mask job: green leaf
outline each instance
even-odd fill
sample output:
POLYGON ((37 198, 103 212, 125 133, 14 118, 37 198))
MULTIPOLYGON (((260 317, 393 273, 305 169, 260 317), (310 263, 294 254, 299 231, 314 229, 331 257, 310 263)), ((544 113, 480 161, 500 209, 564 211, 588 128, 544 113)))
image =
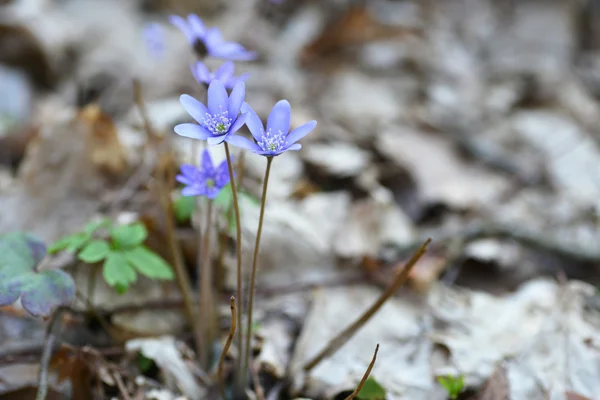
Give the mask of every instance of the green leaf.
POLYGON ((438 381, 446 390, 450 399, 454 399, 458 398, 458 395, 463 391, 464 387, 464 377, 465 376, 461 375, 457 378, 449 375, 447 376, 442 376, 438 377, 438 381))
POLYGON ((118 248, 125 249, 131 248, 139 245, 144 242, 147 236, 147 231, 145 227, 142 223, 138 222, 133 224, 127 225, 121 225, 116 227, 111 230, 111 236, 113 240, 114 245, 118 248))
POLYGON ((49 316, 59 306, 68 304, 73 301, 75 294, 75 285, 70 275, 60 270, 48 270, 37 272, 36 267, 46 254, 46 247, 44 243, 27 234, 21 233, 13 233, 0 236, 0 306, 10 305, 20 298, 24 309, 34 316, 49 316))
POLYGON ((125 256, 128 262, 141 274, 153 279, 170 280, 174 277, 172 270, 168 263, 155 253, 143 246, 139 246, 125 252, 125 256))
POLYGON ((173 204, 175 217, 178 222, 184 222, 190 220, 193 214, 197 207, 197 198, 192 196, 180 196, 175 200, 173 204))
POLYGON ((138 352, 137 357, 137 361, 138 369, 143 373, 145 373, 149 371, 155 364, 153 360, 145 356, 140 352, 138 352))
POLYGON ((109 226, 111 223, 110 219, 105 218, 101 218, 101 219, 90 222, 84 226, 84 233, 88 234, 90 237, 99 229, 103 227, 109 226))
POLYGON ((93 240, 86 245, 80 253, 79 251, 78 258, 82 261, 89 263, 95 263, 100 261, 106 257, 110 251, 110 248, 107 242, 103 240, 93 240))
POLYGON ((82 247, 89 241, 91 237, 84 233, 77 233, 70 235, 66 236, 60 239, 56 242, 51 245, 48 249, 48 254, 54 254, 60 251, 66 250, 73 253, 77 251, 82 247))
POLYGON ((358 395, 358 398, 362 400, 385 400, 386 396, 386 391, 373 377, 369 377, 365 382, 358 395))
POLYGON ((124 254, 120 251, 110 251, 106 258, 103 267, 103 276, 106 282, 111 286, 127 287, 136 280, 137 276, 135 271, 129 264, 124 254))

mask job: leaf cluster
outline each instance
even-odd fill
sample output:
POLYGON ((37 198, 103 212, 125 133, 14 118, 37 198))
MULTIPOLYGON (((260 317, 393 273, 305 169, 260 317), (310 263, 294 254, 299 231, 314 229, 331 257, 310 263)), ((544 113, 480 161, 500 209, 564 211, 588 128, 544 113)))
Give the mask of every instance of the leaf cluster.
POLYGON ((438 377, 438 381, 446 390, 450 399, 454 400, 458 398, 459 394, 463 391, 464 387, 464 376, 460 375, 459 377, 454 377, 449 375, 447 376, 442 376, 438 377))

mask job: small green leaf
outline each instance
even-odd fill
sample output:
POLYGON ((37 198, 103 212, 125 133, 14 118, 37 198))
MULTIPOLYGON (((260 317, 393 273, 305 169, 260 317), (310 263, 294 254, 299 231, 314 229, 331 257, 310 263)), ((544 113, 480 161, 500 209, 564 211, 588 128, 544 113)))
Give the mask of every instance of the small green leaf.
POLYGON ((137 276, 135 271, 129 264, 123 253, 119 251, 110 251, 106 258, 103 267, 103 276, 106 282, 111 286, 116 286, 118 285, 127 287, 136 280, 137 276))
POLYGON ((40 272, 36 271, 36 267, 46 254, 46 248, 44 243, 27 234, 21 233, 13 233, 0 236, 0 306, 9 305, 21 298, 22 307, 33 316, 49 316, 57 307, 70 303, 75 297, 75 285, 70 275, 61 270, 45 270, 40 272))
POLYGON ((442 376, 438 377, 438 381, 446 390, 450 399, 457 399, 459 395, 464 389, 464 376, 460 375, 459 377, 454 377, 449 375, 447 376, 442 376))
POLYGON ((79 251, 78 258, 82 261, 89 263, 93 263, 98 262, 105 258, 108 254, 110 252, 110 248, 107 242, 102 240, 93 240, 86 245, 80 253, 79 251))
POLYGON ((128 290, 129 288, 128 284, 124 284, 118 283, 114 286, 115 291, 120 295, 121 295, 125 294, 128 290))
POLYGON ((175 217, 178 222, 184 222, 190 220, 197 207, 197 198, 192 196, 179 196, 173 203, 175 217))
POLYGON ((139 246, 129 250, 125 251, 125 256, 128 262, 141 274, 153 279, 171 280, 174 276, 171 268, 168 263, 155 253, 143 246, 139 246))
POLYGON ((145 373, 149 371, 155 364, 153 360, 145 356, 140 352, 138 352, 137 357, 137 361, 138 369, 143 373, 145 373))
POLYGON ((105 218, 101 218, 101 219, 90 222, 84 226, 84 233, 88 234, 90 236, 92 235, 99 229, 106 226, 109 226, 111 222, 109 219, 105 218))
POLYGON ((127 225, 122 225, 115 227, 111 230, 111 235, 115 246, 122 249, 126 249, 134 247, 139 245, 144 242, 147 236, 147 231, 145 227, 142 223, 138 222, 133 224, 127 225))
POLYGON ((77 233, 70 235, 66 236, 60 239, 56 242, 49 246, 48 251, 49 254, 54 254, 61 251, 65 250, 73 253, 77 251, 82 247, 90 240, 90 236, 84 233, 77 233))
POLYGON ((386 396, 386 391, 373 377, 369 377, 365 382, 358 395, 359 400, 385 400, 386 396))

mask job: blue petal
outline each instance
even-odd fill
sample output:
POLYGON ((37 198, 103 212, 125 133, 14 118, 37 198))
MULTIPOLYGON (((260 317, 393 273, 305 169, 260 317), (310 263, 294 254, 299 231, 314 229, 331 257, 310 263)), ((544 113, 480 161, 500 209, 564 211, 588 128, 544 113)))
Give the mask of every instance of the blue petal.
POLYGON ((224 83, 231 79, 234 75, 235 67, 234 63, 230 61, 228 61, 224 63, 215 71, 214 76, 214 78, 219 80, 224 83))
POLYGON ((169 17, 169 21, 175 26, 183 33, 187 40, 190 44, 193 44, 196 39, 194 34, 190 27, 188 25, 186 21, 186 20, 179 16, 173 15, 169 17))
POLYGON ((294 144, 285 149, 285 151, 297 151, 301 149, 302 147, 302 145, 297 143, 295 144, 294 144))
POLYGON ((259 154, 261 148, 256 144, 242 136, 236 135, 231 135, 225 140, 230 144, 237 147, 249 150, 255 153, 259 154))
POLYGON ((252 135, 256 141, 260 141, 264 135, 264 128, 262 122, 254 110, 246 103, 244 103, 241 108, 241 112, 249 114, 246 120, 246 125, 247 125, 252 135))
POLYGON ((227 160, 224 160, 217 168, 215 172, 215 183, 216 187, 221 188, 226 185, 230 181, 230 177, 229 173, 228 164, 227 160))
POLYGON ((248 114, 241 114, 232 125, 229 130, 228 134, 232 134, 236 132, 243 126, 246 121, 248 114))
POLYGON ((212 175, 214 171, 214 167, 212 159, 210 153, 207 149, 205 149, 202 154, 201 167, 202 165, 202 173, 206 175, 212 175))
POLYGON ((198 175, 198 169, 195 165, 187 164, 181 164, 180 169, 181 173, 186 177, 192 180, 194 180, 197 175, 198 175))
POLYGON ((214 199, 218 194, 220 190, 219 188, 215 187, 210 187, 212 188, 207 188, 206 194, 207 198, 212 199, 214 199))
POLYGON ((187 19, 189 27, 195 36, 196 39, 201 38, 203 38, 206 34, 206 29, 204 24, 200 18, 196 15, 194 14, 190 14, 187 19))
POLYGON ((229 106, 228 110, 229 114, 229 117, 233 119, 237 117, 240 111, 241 106, 244 101, 245 93, 245 82, 238 82, 234 87, 229 98, 229 106))
POLYGON ((181 174, 177 174, 175 178, 177 182, 181 183, 185 185, 191 185, 193 184, 193 180, 181 174))
POLYGON ((206 187, 196 186, 188 186, 182 189, 182 195, 185 196, 202 196, 206 194, 206 187))
POLYGON ((195 120, 199 123, 203 123, 202 122, 208 112, 206 106, 191 96, 186 94, 180 95, 180 103, 182 106, 190 115, 195 120))
POLYGON ((291 145, 304 137, 314 129, 318 122, 313 120, 308 122, 293 130, 286 138, 286 145, 291 145))
POLYGON ((174 127, 174 130, 178 135, 195 139, 201 140, 205 140, 211 136, 211 133, 203 127, 199 125, 190 123, 183 123, 185 124, 180 124, 174 127))
POLYGON ((218 136, 214 136, 210 137, 207 139, 207 143, 211 146, 217 145, 223 142, 225 139, 227 135, 222 135, 218 136))
POLYGON ((209 86, 208 93, 208 108, 211 114, 215 115, 228 110, 228 97, 227 92, 222 82, 216 80, 212 80, 209 86))
POLYGON ((210 72, 206 65, 203 63, 198 61, 196 64, 191 67, 192 73, 193 74, 195 79, 200 83, 204 83, 209 84, 211 80, 210 72))
POLYGON ((289 102, 285 100, 279 100, 274 106, 271 112, 268 117, 267 124, 267 131, 276 132, 280 131, 286 134, 289 132, 290 124, 291 108, 289 102))

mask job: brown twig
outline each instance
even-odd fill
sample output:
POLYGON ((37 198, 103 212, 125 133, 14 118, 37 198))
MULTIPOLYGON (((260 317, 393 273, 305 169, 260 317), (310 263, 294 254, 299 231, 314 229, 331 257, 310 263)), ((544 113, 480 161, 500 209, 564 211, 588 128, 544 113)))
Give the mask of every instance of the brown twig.
POLYGON ((367 322, 371 319, 384 304, 406 281, 412 268, 425 252, 427 247, 432 240, 428 238, 414 254, 401 271, 396 276, 392 283, 380 296, 371 307, 368 308, 358 319, 327 343, 324 349, 308 362, 304 365, 303 369, 307 372, 311 370, 323 360, 333 354, 342 346, 367 322))
POLYGON ((351 400, 355 398, 359 394, 361 390, 368 378, 376 361, 377 356, 379 348, 379 344, 377 344, 371 361, 358 386, 357 387, 354 392, 349 395, 345 400, 351 400))
POLYGON ((265 400, 264 390, 260 383, 259 376, 259 369, 257 365, 252 365, 251 363, 250 368, 251 374, 254 386, 254 392, 257 399, 258 400, 265 400))
POLYGON ((226 399, 225 394, 225 386, 223 374, 223 367, 226 355, 230 347, 236 332, 236 308, 235 297, 231 295, 230 302, 231 315, 232 319, 231 326, 229 334, 221 354, 218 366, 218 377, 221 394, 224 400, 226 399))
POLYGON ((116 371, 112 371, 112 375, 119 389, 119 391, 123 397, 123 400, 132 400, 132 399, 120 375, 116 371))

